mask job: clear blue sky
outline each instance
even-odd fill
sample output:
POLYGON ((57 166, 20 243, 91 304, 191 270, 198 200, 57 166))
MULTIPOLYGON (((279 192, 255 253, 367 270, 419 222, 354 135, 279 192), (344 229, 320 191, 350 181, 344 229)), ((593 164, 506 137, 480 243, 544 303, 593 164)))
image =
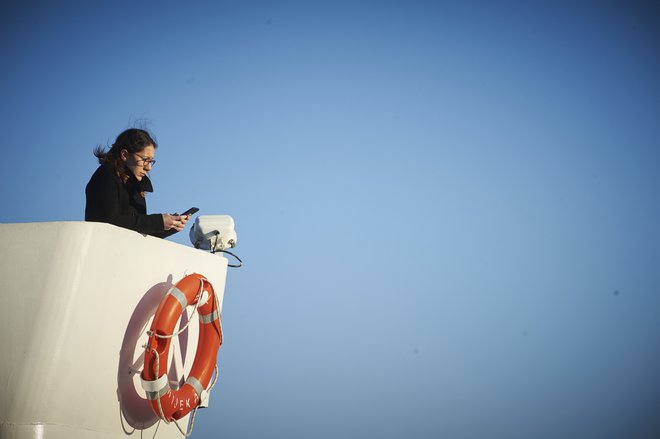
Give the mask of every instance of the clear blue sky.
MULTIPOLYGON (((159 1, 47 2, 5 0, 0 7, 0 128, 2 204, 0 223, 84 219, 84 187, 95 168, 92 147, 109 143, 135 120, 148 119, 159 143, 149 211, 180 211, 196 204, 203 214, 228 213, 235 218, 245 269, 230 272, 223 309, 226 341, 220 352, 220 382, 211 399, 211 407, 197 416, 195 438, 548 438, 660 438, 660 9, 655 2, 461 2, 388 1, 358 2, 163 2, 159 1)), ((187 231, 172 240, 188 244, 187 231)))

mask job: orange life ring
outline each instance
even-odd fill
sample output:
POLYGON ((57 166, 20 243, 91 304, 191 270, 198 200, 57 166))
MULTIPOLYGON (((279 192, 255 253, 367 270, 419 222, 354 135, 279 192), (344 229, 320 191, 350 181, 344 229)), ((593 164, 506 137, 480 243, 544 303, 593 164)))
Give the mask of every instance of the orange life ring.
POLYGON ((185 416, 200 404, 214 372, 217 354, 222 341, 221 317, 212 285, 202 275, 194 273, 185 277, 172 287, 157 308, 149 333, 149 340, 145 351, 144 366, 141 377, 151 407, 156 414, 167 422, 180 419, 185 416), (199 338, 193 365, 184 385, 176 390, 172 389, 168 381, 167 369, 168 363, 168 354, 172 335, 176 324, 187 306, 195 305, 203 296, 202 291, 208 291, 208 300, 198 305, 199 323, 199 338))

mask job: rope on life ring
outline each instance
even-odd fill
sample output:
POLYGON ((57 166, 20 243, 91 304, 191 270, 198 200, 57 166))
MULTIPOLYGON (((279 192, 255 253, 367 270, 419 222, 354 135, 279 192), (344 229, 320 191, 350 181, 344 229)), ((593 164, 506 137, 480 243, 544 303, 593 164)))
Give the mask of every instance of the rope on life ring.
POLYGON ((204 276, 194 273, 186 276, 170 289, 158 307, 148 334, 149 338, 145 348, 144 367, 141 375, 142 385, 154 413, 167 423, 174 421, 181 433, 188 437, 191 433, 197 408, 207 404, 209 392, 215 384, 217 377, 216 357, 223 340, 221 318, 217 299, 212 285, 204 276), (199 315, 199 338, 193 364, 185 383, 178 389, 173 389, 170 385, 167 374, 168 356, 171 339, 185 330, 188 325, 175 333, 175 326, 186 307, 194 305, 199 315), (190 430, 186 434, 176 422, 194 410, 190 430), (215 372, 215 380, 208 386, 215 372))

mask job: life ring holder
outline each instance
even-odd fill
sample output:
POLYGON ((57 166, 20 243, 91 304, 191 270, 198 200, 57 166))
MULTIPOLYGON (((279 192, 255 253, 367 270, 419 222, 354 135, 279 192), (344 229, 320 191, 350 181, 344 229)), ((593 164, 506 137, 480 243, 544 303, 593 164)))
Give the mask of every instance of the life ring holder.
POLYGON ((223 340, 221 318, 218 299, 210 282, 202 275, 195 273, 186 276, 170 289, 158 306, 150 329, 147 333, 149 337, 145 347, 144 366, 141 376, 142 386, 145 391, 151 407, 155 414, 166 423, 174 422, 182 434, 187 437, 192 433, 195 415, 198 408, 207 406, 209 394, 217 380, 217 372, 216 357, 223 340), (173 389, 170 385, 167 372, 169 350, 171 339, 186 330, 191 320, 177 332, 173 330, 187 306, 195 306, 194 312, 199 313, 199 337, 192 367, 185 383, 178 389, 173 389), (193 413, 188 432, 184 432, 176 421, 191 413, 193 413), (212 376, 214 380, 209 387, 212 376))

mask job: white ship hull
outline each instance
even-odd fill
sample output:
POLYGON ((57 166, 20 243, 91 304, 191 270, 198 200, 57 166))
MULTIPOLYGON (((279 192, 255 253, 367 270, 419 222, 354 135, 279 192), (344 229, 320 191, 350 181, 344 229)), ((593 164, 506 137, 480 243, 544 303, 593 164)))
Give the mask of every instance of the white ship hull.
MULTIPOLYGON (((106 224, 77 222, 46 223, 0 224, 0 239, 2 254, 0 300, 0 439, 58 438, 125 438, 136 428, 137 437, 152 437, 157 430, 157 438, 182 437, 175 425, 160 423, 149 406, 139 382, 140 348, 146 341, 145 330, 159 303, 171 286, 186 275, 195 272, 202 274, 212 283, 221 309, 228 261, 223 257, 106 224)), ((192 322, 190 332, 180 337, 174 348, 170 379, 178 381, 190 366, 197 344, 197 322, 192 322)), ((188 421, 185 417, 179 423, 185 429, 188 421)))

